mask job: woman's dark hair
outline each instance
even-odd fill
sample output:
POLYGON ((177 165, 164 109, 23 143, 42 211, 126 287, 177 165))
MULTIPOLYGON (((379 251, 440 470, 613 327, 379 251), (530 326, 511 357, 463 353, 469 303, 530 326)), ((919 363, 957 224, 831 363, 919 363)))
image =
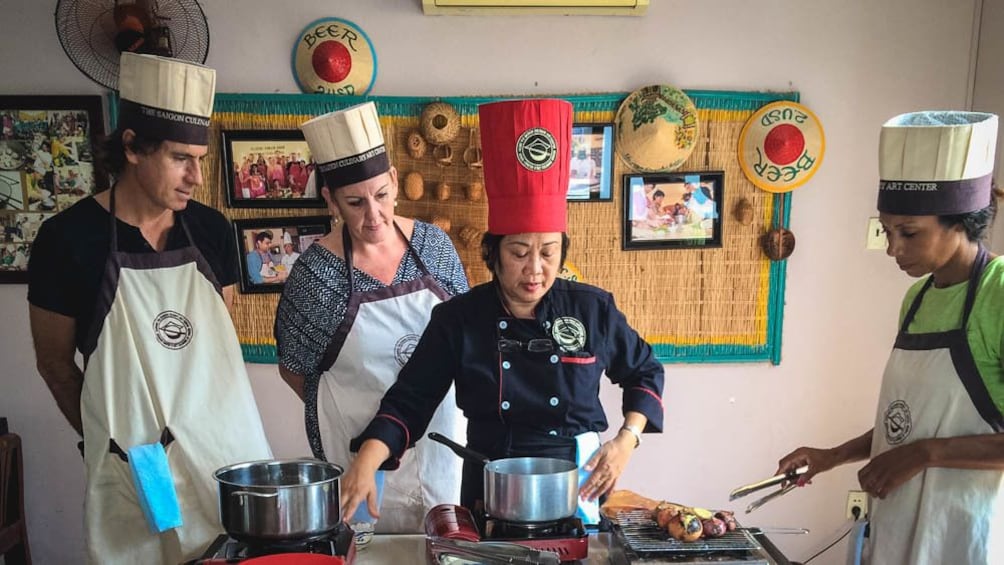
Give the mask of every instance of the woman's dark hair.
MULTIPOLYGON (((501 241, 505 236, 487 232, 483 235, 481 246, 482 258, 489 270, 494 276, 499 265, 500 257, 501 241)), ((563 266, 567 256, 567 252, 570 245, 570 240, 566 233, 562 233, 561 250, 561 254, 559 268, 563 266)))
MULTIPOLYGON (((120 128, 100 140, 95 149, 95 167, 100 174, 118 177, 124 169, 126 161, 125 153, 126 147, 122 140, 124 130, 120 128)), ((146 155, 152 154, 158 150, 164 140, 147 137, 134 132, 134 136, 129 148, 136 153, 146 155)))
POLYGON ((966 234, 969 241, 976 242, 985 240, 992 225, 998 209, 998 199, 1004 197, 1004 191, 995 185, 993 191, 990 205, 982 209, 964 214, 944 215, 938 217, 939 224, 947 228, 951 228, 957 225, 961 225, 966 234))

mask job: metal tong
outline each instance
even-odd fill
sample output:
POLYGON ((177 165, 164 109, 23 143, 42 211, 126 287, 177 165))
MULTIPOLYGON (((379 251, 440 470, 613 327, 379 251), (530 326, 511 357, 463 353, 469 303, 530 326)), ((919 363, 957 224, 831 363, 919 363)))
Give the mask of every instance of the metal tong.
POLYGON ((556 553, 532 548, 512 543, 502 542, 470 542, 462 540, 434 537, 427 540, 430 549, 437 559, 442 555, 448 555, 469 561, 491 565, 523 564, 544 565, 559 565, 560 559, 556 553))
POLYGON ((741 498, 759 490, 786 482, 789 484, 759 499, 752 502, 746 509, 747 514, 758 508, 764 504, 789 492, 797 486, 796 479, 808 471, 807 465, 785 473, 776 475, 770 478, 754 483, 736 488, 730 494, 729 500, 732 501, 741 498))

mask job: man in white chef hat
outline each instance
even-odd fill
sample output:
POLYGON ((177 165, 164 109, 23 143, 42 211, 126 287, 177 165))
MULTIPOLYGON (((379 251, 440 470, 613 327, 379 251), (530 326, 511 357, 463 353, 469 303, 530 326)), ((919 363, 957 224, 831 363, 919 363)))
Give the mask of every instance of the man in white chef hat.
POLYGON ((29 267, 30 317, 39 370, 64 416, 82 437, 86 470, 85 527, 88 563, 178 563, 198 556, 221 531, 213 472, 231 463, 271 457, 228 309, 239 274, 236 245, 227 220, 218 212, 191 199, 203 181, 201 161, 207 152, 215 85, 215 70, 187 62, 126 52, 120 58, 118 128, 108 139, 97 162, 116 177, 112 189, 83 200, 43 224, 33 247, 29 267), (83 371, 74 361, 75 349, 86 359, 83 371))

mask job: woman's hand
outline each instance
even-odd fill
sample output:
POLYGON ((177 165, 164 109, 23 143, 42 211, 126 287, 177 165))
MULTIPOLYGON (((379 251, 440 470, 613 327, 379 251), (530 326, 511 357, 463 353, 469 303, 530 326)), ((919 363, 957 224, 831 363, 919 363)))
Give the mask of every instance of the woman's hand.
POLYGON ((622 431, 613 439, 604 443, 592 456, 583 469, 592 473, 580 489, 579 494, 584 500, 593 500, 609 492, 614 488, 619 477, 622 473, 635 449, 635 435, 622 431))
POLYGON ((931 460, 931 455, 926 441, 919 441, 897 447, 882 453, 875 457, 859 471, 858 476, 861 488, 873 496, 882 499, 928 466, 931 460))
POLYGON ((340 503, 342 511, 342 520, 347 521, 353 516, 361 503, 366 502, 370 515, 374 518, 379 518, 379 513, 376 481, 375 476, 380 464, 389 456, 389 449, 382 441, 371 439, 363 443, 358 455, 340 481, 340 503))
POLYGON ((799 476, 795 483, 800 487, 810 483, 812 478, 817 474, 831 469, 840 463, 834 453, 833 449, 821 449, 806 447, 800 447, 782 458, 778 463, 776 474, 782 474, 790 472, 807 465, 809 470, 804 474, 799 476))
POLYGON ((342 476, 340 484, 340 499, 342 510, 342 520, 347 521, 354 515, 360 504, 365 503, 371 516, 379 519, 379 512, 377 502, 377 487, 375 479, 375 471, 363 470, 361 465, 352 464, 346 474, 342 476))

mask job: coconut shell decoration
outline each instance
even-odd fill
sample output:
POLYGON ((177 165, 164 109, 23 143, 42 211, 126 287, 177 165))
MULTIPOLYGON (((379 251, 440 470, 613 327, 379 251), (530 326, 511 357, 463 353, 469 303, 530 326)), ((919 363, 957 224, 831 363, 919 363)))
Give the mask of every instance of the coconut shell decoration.
POLYGON ((460 129, 460 117, 453 106, 444 102, 436 102, 428 105, 423 109, 420 119, 420 129, 423 137, 430 143, 437 146, 451 143, 457 136, 460 129))
POLYGON ((452 227, 451 220, 445 216, 441 216, 437 215, 432 217, 431 223, 436 226, 443 230, 444 232, 449 233, 452 227))
POLYGON ((465 226, 459 229, 458 237, 467 249, 479 249, 484 232, 481 230, 473 226, 465 226))
POLYGON ((754 209, 751 203, 747 199, 743 198, 738 202, 734 211, 734 215, 739 223, 745 226, 751 225, 754 218, 754 209))
POLYGON ((776 261, 787 259, 793 253, 795 246, 795 236, 790 230, 779 227, 775 227, 759 238, 762 249, 771 260, 776 261))
POLYGON ((483 167, 483 153, 481 148, 480 137, 478 128, 471 128, 470 131, 469 145, 465 150, 462 157, 465 164, 472 169, 479 169, 483 167))
POLYGON ((450 185, 445 182, 441 182, 436 185, 435 195, 437 199, 441 201, 445 201, 450 199, 451 189, 450 185))
POLYGON ((421 199, 424 193, 424 180, 422 176, 419 172, 414 171, 407 174, 404 181, 404 191, 405 195, 408 199, 413 201, 421 199))
POLYGON ((447 167, 452 165, 453 155, 453 149, 448 145, 436 145, 433 151, 433 156, 437 166, 447 167))
POLYGON ((466 186, 465 191, 467 200, 471 202, 479 202, 484 198, 485 192, 484 184, 479 181, 475 181, 466 186))
POLYGON ((426 154, 427 148, 427 144, 425 140, 418 131, 412 131, 409 135, 407 141, 407 150, 409 155, 414 159, 421 159, 426 154))

